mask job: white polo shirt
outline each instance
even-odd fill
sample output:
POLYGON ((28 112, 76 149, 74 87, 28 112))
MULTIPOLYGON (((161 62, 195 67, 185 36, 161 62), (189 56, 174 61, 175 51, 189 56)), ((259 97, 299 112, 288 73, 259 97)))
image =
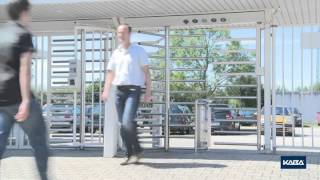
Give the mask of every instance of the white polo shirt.
POLYGON ((148 57, 146 51, 141 47, 135 44, 131 44, 128 49, 125 49, 120 46, 114 51, 108 64, 107 69, 109 71, 114 71, 115 73, 115 78, 113 81, 113 85, 119 86, 120 85, 129 85, 144 86, 145 84, 145 78, 143 68, 144 66, 149 65, 148 57))

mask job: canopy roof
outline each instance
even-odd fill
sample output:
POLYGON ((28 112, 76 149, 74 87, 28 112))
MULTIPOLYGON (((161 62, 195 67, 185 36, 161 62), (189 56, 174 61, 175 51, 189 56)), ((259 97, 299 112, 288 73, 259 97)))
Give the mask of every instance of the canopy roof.
MULTIPOLYGON (((235 12, 250 12, 263 11, 268 9, 272 9, 276 11, 274 18, 274 23, 280 25, 303 25, 320 24, 320 0, 30 0, 33 4, 32 13, 32 17, 35 22, 91 20, 104 20, 112 22, 112 18, 116 17, 125 19, 128 18, 165 17, 186 15, 213 14, 217 14, 235 12)), ((10 0, 0 0, 0 22, 5 22, 7 19, 5 4, 10 0)), ((246 18, 242 17, 245 22, 246 18)))

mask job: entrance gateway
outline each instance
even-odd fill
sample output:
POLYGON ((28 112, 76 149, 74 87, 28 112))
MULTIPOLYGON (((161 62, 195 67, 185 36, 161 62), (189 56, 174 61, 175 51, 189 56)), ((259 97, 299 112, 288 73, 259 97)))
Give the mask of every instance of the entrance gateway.
MULTIPOLYGON (((47 68, 48 75, 43 75, 40 83, 42 102, 44 109, 44 115, 47 120, 50 133, 50 145, 54 147, 103 147, 104 124, 105 119, 105 106, 101 103, 99 94, 102 90, 106 65, 112 51, 116 47, 115 32, 110 28, 101 28, 95 25, 76 25, 73 32, 42 34, 36 37, 37 46, 43 50, 35 63, 34 74, 38 74, 39 66, 47 68), (47 86, 43 85, 47 81, 47 86)), ((138 116, 140 127, 142 143, 152 148, 170 148, 170 139, 186 139, 195 140, 195 123, 196 118, 195 107, 196 99, 181 101, 171 99, 176 94, 182 94, 186 96, 194 94, 206 94, 208 90, 204 88, 200 91, 194 90, 171 90, 170 84, 174 83, 179 84, 198 84, 203 85, 207 84, 207 79, 189 77, 182 79, 173 79, 172 75, 176 72, 183 72, 197 71, 201 73, 207 69, 199 67, 172 67, 171 64, 175 61, 204 62, 209 60, 196 53, 207 47, 191 44, 180 46, 171 45, 180 39, 186 40, 193 37, 206 38, 204 33, 193 34, 187 29, 212 29, 216 31, 220 29, 250 28, 255 30, 255 37, 244 37, 240 38, 224 37, 215 40, 221 43, 226 43, 234 41, 252 41, 256 47, 251 49, 234 50, 235 53, 251 53, 260 54, 260 44, 261 24, 259 24, 264 18, 264 12, 255 12, 255 16, 250 16, 254 13, 237 13, 237 16, 249 17, 246 22, 239 23, 237 17, 231 14, 188 16, 161 18, 149 18, 144 19, 150 24, 139 25, 141 19, 129 18, 125 21, 132 25, 137 34, 148 36, 153 41, 145 41, 137 42, 147 50, 152 64, 153 84, 153 104, 142 104, 138 116), (197 49, 192 56, 180 57, 170 53, 178 50, 197 49), (212 25, 212 18, 220 20, 224 18, 229 22, 222 23, 216 27, 212 25), (195 20, 208 20, 190 26, 186 25, 186 20, 191 22, 195 20), (190 109, 182 113, 169 107, 185 107, 190 109), (182 125, 177 119, 188 119, 191 123, 182 125), (180 135, 172 132, 185 128, 185 135, 180 135), (153 23, 161 23, 161 19, 165 27, 153 23), (186 33, 179 33, 185 31, 186 33)), ((260 88, 258 84, 260 77, 256 75, 255 67, 260 64, 260 58, 253 57, 250 61, 238 61, 234 60, 220 61, 212 61, 211 65, 221 66, 253 65, 251 72, 222 73, 218 75, 228 77, 252 76, 259 80, 252 84, 221 84, 218 88, 234 87, 249 88, 260 88)), ((217 103, 225 103, 229 99, 251 99, 258 102, 260 95, 248 96, 242 96, 226 97, 216 96, 217 103)), ((218 52, 221 56, 226 55, 232 50, 220 49, 211 49, 218 52)), ((249 145, 260 146, 258 135, 255 141, 249 145)), ((231 121, 238 124, 246 119, 235 119, 231 121)), ((238 131, 242 134, 249 133, 259 133, 256 128, 254 132, 238 131)), ((223 123, 226 119, 217 119, 215 123, 223 123)), ((255 107, 246 107, 241 110, 258 108, 257 102, 255 107)), ((39 82, 34 82, 35 87, 39 86, 39 82)), ((236 130, 227 132, 237 134, 236 130)), ((188 148, 194 148, 192 142, 188 148)), ((38 76, 33 77, 38 81, 38 76)))
MULTIPOLYGON (((68 29, 58 32, 54 31, 50 32, 40 30, 36 32, 35 43, 40 51, 34 56, 34 87, 37 91, 44 109, 44 115, 48 123, 50 143, 51 147, 102 147, 117 137, 117 132, 107 131, 110 116, 105 112, 112 112, 111 108, 101 103, 99 94, 103 87, 105 68, 112 51, 116 48, 117 43, 113 26, 120 22, 125 22, 134 27, 134 33, 151 37, 143 38, 137 43, 145 47, 149 53, 153 77, 153 102, 149 104, 141 104, 137 120, 139 124, 140 138, 145 146, 151 148, 163 148, 167 151, 171 148, 195 148, 198 143, 191 143, 190 147, 178 146, 173 142, 183 140, 197 141, 197 136, 200 132, 196 122, 200 122, 196 109, 196 99, 190 99, 183 101, 173 98, 175 94, 182 94, 186 96, 197 94, 207 94, 209 89, 184 89, 178 90, 169 85, 174 84, 193 84, 203 86, 207 84, 207 79, 194 79, 186 75, 181 80, 173 76, 176 72, 187 73, 191 71, 200 73, 206 70, 202 67, 174 66, 174 61, 191 62, 205 62, 209 58, 196 56, 204 47, 192 43, 181 46, 173 45, 180 39, 186 40, 193 37, 205 38, 206 34, 192 34, 192 30, 210 29, 215 31, 237 29, 250 29, 255 31, 255 36, 238 38, 226 37, 214 40, 227 44, 231 42, 251 42, 254 47, 233 50, 227 49, 214 49, 221 57, 234 53, 251 55, 249 61, 226 59, 222 61, 214 59, 210 66, 221 66, 221 70, 226 67, 247 66, 252 68, 241 68, 234 72, 215 72, 213 79, 224 77, 233 79, 245 77, 253 77, 251 84, 238 84, 222 83, 217 86, 221 90, 206 102, 210 108, 205 108, 212 115, 206 119, 211 121, 211 125, 229 123, 234 127, 240 126, 240 131, 232 130, 212 130, 216 133, 222 133, 233 134, 234 140, 239 135, 249 134, 255 138, 250 142, 243 143, 228 141, 215 141, 215 145, 241 145, 256 146, 258 150, 272 151, 281 146, 277 144, 275 131, 280 128, 286 130, 288 125, 282 120, 282 125, 275 120, 261 122, 262 119, 276 119, 278 114, 271 115, 276 112, 277 104, 271 105, 271 98, 276 98, 273 83, 278 76, 271 76, 272 72, 276 75, 275 64, 276 51, 275 47, 277 43, 275 34, 280 28, 272 25, 272 11, 258 11, 251 12, 181 16, 131 18, 109 19, 103 21, 93 20, 79 21, 74 25, 73 30, 68 29), (215 113, 224 110, 234 112, 257 111, 255 120, 242 115, 230 118, 215 118, 215 113), (241 90, 248 88, 257 93, 248 95, 244 94, 234 95, 226 94, 223 89, 237 88, 241 90), (218 107, 219 104, 228 104, 232 99, 237 102, 252 101, 253 106, 238 106, 218 107), (182 57, 176 52, 191 48, 195 53, 186 57, 182 57), (190 120, 188 124, 175 123, 176 118, 190 120), (251 128, 244 130, 241 127, 242 122, 253 124, 251 128), (171 109, 175 106, 179 108, 187 108, 180 112, 171 109), (184 129, 184 134, 173 133, 178 129, 184 129), (261 107, 264 107, 263 118, 261 112, 261 107), (262 96, 262 89, 264 89, 264 96, 262 96)), ((28 148, 28 143, 25 137, 19 129, 15 128, 9 140, 9 148, 28 148)), ((316 136, 312 134, 312 143, 316 136)), ((314 125, 311 130, 315 134, 314 125)), ((284 133, 282 138, 287 139, 284 133)), ((314 143, 312 147, 316 147, 314 143)))

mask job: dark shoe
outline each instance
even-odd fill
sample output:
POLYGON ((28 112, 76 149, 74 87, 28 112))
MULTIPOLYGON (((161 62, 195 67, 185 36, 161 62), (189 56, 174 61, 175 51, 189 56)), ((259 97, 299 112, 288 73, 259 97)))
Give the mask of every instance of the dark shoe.
POLYGON ((138 154, 137 154, 133 156, 132 157, 130 160, 132 164, 140 164, 140 160, 142 156, 142 154, 140 153, 138 154))
POLYGON ((129 165, 129 162, 131 158, 129 157, 123 162, 119 164, 122 166, 124 166, 129 165))
POLYGON ((47 173, 40 173, 40 176, 41 180, 48 180, 48 178, 47 173))

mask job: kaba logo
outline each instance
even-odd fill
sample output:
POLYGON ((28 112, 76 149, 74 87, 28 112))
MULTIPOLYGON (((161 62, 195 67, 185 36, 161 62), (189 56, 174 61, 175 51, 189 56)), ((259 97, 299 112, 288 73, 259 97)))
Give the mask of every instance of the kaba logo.
POLYGON ((306 156, 281 156, 281 169, 306 169, 306 156))
POLYGON ((303 166, 304 165, 304 161, 302 160, 283 160, 283 165, 289 165, 294 166, 292 165, 300 166, 298 165, 303 166))

